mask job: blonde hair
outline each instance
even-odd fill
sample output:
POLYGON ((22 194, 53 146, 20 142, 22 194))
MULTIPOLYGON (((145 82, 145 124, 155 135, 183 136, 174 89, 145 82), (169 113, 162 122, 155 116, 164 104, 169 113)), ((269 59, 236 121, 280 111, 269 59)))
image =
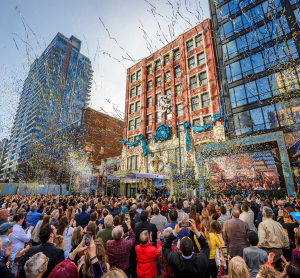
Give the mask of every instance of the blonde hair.
POLYGON ((240 277, 246 278, 250 278, 250 277, 247 266, 244 260, 239 256, 235 256, 237 257, 233 257, 229 262, 228 269, 228 277, 231 278, 242 278, 240 277))
POLYGON ((72 235, 71 240, 71 244, 73 248, 75 248, 77 243, 81 236, 81 229, 83 229, 79 226, 75 228, 72 235))
POLYGON ((63 249, 64 245, 63 244, 64 239, 62 235, 57 235, 54 240, 53 242, 55 243, 57 248, 63 249))
POLYGON ((203 221, 205 219, 209 220, 209 213, 207 209, 205 208, 204 207, 201 213, 200 220, 201 221, 203 221))
POLYGON ((68 209, 67 214, 68 215, 66 215, 70 223, 71 219, 75 219, 75 210, 73 206, 70 206, 68 209))
POLYGON ((106 274, 103 276, 101 277, 104 278, 127 278, 127 275, 122 271, 124 270, 118 269, 113 269, 111 270, 106 274))
POLYGON ((210 234, 210 224, 209 220, 205 219, 201 221, 200 229, 203 234, 204 237, 210 248, 211 248, 211 242, 209 232, 210 234), (205 230, 206 227, 206 232, 205 230))

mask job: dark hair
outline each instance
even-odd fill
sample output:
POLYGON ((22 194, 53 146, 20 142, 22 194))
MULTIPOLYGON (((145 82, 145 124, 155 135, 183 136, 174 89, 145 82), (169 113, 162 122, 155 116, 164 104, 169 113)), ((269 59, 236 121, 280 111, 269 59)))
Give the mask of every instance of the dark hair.
POLYGON ((190 256, 192 254, 193 250, 193 243, 191 239, 187 237, 185 237, 181 239, 180 244, 180 249, 183 255, 186 256, 190 256))
POLYGON ((43 220, 43 219, 45 215, 46 214, 42 213, 39 215, 39 220, 43 220))
POLYGON ((226 214, 227 210, 226 210, 225 206, 220 206, 220 211, 222 215, 226 214))
POLYGON ((63 235, 63 233, 66 227, 67 229, 69 222, 67 217, 65 216, 63 216, 59 221, 57 230, 57 234, 59 235, 63 235))
POLYGON ((90 221, 96 221, 97 219, 97 214, 98 216, 97 212, 92 212, 94 213, 91 213, 90 217, 90 221))
POLYGON ((178 214, 176 210, 172 209, 171 211, 170 209, 169 215, 170 219, 172 220, 170 221, 176 221, 178 217, 178 214))
POLYGON ((120 223, 120 218, 117 214, 113 219, 113 224, 115 227, 119 225, 120 223))
POLYGON ((17 213, 17 214, 13 216, 13 221, 18 222, 23 219, 25 218, 23 217, 25 217, 23 213, 17 213))
POLYGON ((130 209, 129 211, 129 215, 131 219, 135 219, 134 218, 136 214, 136 210, 134 209, 130 209))
POLYGON ((180 210, 182 209, 183 205, 181 201, 177 203, 177 209, 180 210))
POLYGON ((51 217, 48 215, 46 215, 43 219, 42 226, 41 224, 41 229, 47 224, 50 222, 51 217))
POLYGON ((203 208, 202 204, 198 203, 197 206, 197 208, 196 212, 200 214, 202 213, 203 208))
POLYGON ((257 207, 256 202, 255 201, 251 201, 250 203, 250 207, 257 207))
POLYGON ((242 209, 247 212, 248 212, 249 208, 249 206, 245 203, 243 203, 241 207, 241 209, 242 209))
POLYGON ((159 209, 160 208, 156 207, 153 209, 153 213, 156 215, 160 214, 159 213, 159 209))
POLYGON ((82 207, 82 212, 84 212, 88 209, 87 208, 86 204, 83 204, 82 207))
POLYGON ((39 237, 42 243, 46 243, 49 239, 50 238, 50 234, 53 233, 53 230, 50 224, 49 223, 47 224, 40 230, 39 237))
POLYGON ((95 237, 96 235, 96 224, 94 222, 90 222, 87 226, 87 227, 86 231, 90 233, 91 233, 91 235, 95 237))
POLYGON ((193 219, 196 223, 196 209, 194 205, 192 205, 190 209, 190 219, 193 219))
POLYGON ((108 210, 103 210, 103 215, 102 213, 103 217, 104 218, 109 214, 108 210))
POLYGON ((300 276, 300 266, 295 263, 290 261, 286 266, 285 270, 288 277, 289 278, 299 278, 300 276))
POLYGON ((142 209, 145 210, 146 210, 147 206, 148 208, 148 203, 144 201, 142 205, 142 209))
POLYGON ((122 212, 119 216, 120 219, 119 224, 120 224, 124 223, 122 222, 125 221, 125 214, 123 213, 122 212))
POLYGON ((149 214, 147 210, 143 210, 140 214, 140 220, 143 221, 147 221, 148 217, 149 214))

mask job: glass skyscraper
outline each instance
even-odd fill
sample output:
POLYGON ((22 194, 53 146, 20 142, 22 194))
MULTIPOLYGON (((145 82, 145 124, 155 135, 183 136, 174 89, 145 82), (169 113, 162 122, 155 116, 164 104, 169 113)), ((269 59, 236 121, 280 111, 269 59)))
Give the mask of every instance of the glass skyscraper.
POLYGON ((86 108, 89 100, 93 70, 89 59, 80 53, 81 41, 75 37, 67 38, 59 32, 39 58, 38 56, 31 65, 28 75, 24 82, 19 104, 11 134, 6 160, 4 163, 1 180, 10 181, 17 167, 20 156, 21 149, 25 146, 43 139, 59 130, 65 128, 74 123, 79 125, 82 114, 82 109, 86 108))

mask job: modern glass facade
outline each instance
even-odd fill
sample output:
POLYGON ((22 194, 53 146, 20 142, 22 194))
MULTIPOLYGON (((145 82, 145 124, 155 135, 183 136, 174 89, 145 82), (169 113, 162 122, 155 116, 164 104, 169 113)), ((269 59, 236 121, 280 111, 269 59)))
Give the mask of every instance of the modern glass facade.
POLYGON ((209 1, 219 75, 219 79, 222 91, 223 107, 226 117, 226 129, 228 138, 251 135, 276 130, 285 130, 300 122, 299 99, 296 94, 299 90, 299 81, 300 66, 298 62, 300 53, 299 36, 299 11, 300 3, 295 0, 269 0, 265 1, 245 0, 239 1, 235 0, 215 1, 209 1))
POLYGON ((36 58, 31 65, 28 75, 24 82, 23 88, 11 135, 7 157, 4 166, 4 174, 0 179, 7 180, 11 173, 15 172, 22 147, 41 139, 59 130, 64 128, 81 119, 82 111, 87 105, 90 93, 92 76, 92 72, 91 63, 89 59, 80 53, 81 41, 72 36, 70 39, 58 33, 40 57, 36 58))

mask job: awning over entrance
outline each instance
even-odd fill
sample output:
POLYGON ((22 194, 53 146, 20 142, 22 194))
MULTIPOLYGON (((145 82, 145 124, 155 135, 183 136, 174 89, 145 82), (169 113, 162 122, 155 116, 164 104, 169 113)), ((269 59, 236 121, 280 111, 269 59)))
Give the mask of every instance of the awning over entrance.
POLYGON ((143 173, 137 173, 134 172, 130 173, 125 174, 127 175, 120 176, 112 175, 108 176, 107 180, 127 180, 136 181, 140 181, 144 178, 151 179, 157 179, 166 180, 170 179, 170 176, 164 175, 155 174, 143 173))

